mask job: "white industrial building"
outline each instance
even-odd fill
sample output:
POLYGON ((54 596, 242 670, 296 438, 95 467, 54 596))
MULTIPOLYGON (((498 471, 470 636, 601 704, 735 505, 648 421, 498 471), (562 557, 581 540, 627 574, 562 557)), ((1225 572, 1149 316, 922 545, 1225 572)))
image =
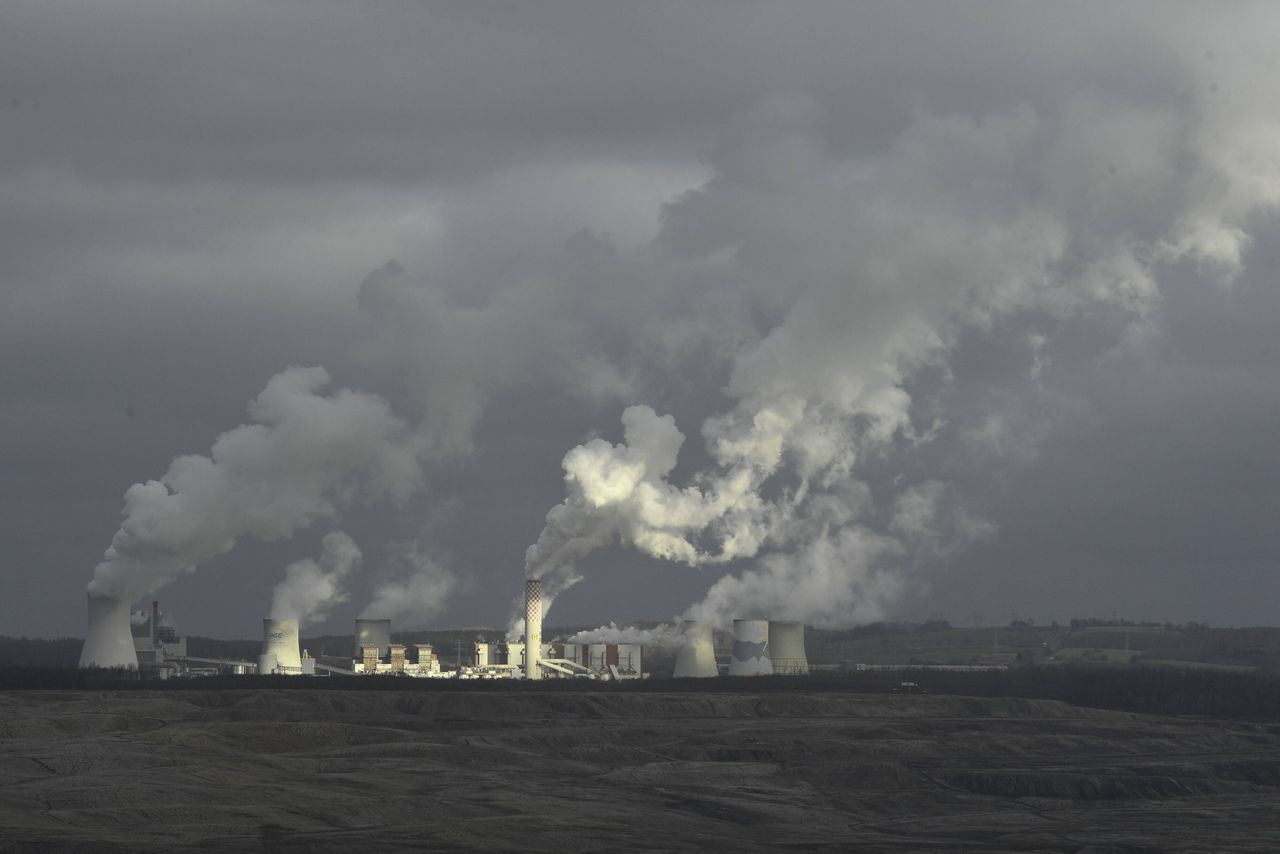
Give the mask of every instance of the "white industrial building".
POLYGON ((414 644, 416 651, 416 659, 410 662, 406 655, 407 645, 389 642, 386 656, 382 654, 382 646, 377 642, 363 645, 361 658, 352 662, 352 672, 360 674, 416 677, 421 678, 437 678, 454 675, 445 673, 441 667, 439 659, 431 644, 424 643, 414 644))
POLYGON ((138 663, 140 667, 159 666, 177 659, 185 659, 187 655, 186 638, 178 638, 171 618, 160 611, 159 601, 153 601, 150 611, 142 610, 132 612, 130 621, 133 642, 138 663))
MULTIPOLYGON (((88 595, 88 630, 79 666, 138 669, 159 677, 221 673, 251 673, 284 675, 359 674, 439 678, 580 678, 618 681, 645 678, 644 651, 641 644, 542 642, 543 599, 540 580, 526 579, 526 640, 497 643, 480 641, 474 645, 474 664, 445 673, 431 644, 417 643, 411 659, 407 646, 392 641, 390 619, 356 619, 351 667, 323 665, 300 647, 298 619, 263 619, 263 645, 256 662, 191 658, 187 653, 186 639, 178 636, 171 619, 153 601, 150 610, 130 612, 128 602, 108 596, 88 595)), ((805 626, 798 622, 741 619, 733 621, 733 639, 726 670, 730 676, 803 675, 810 673, 805 647, 805 626)), ((715 654, 712 626, 688 621, 682 626, 683 643, 677 651, 672 675, 677 678, 711 678, 723 672, 715 654)))
MULTIPOLYGON (((539 678, 585 678, 622 680, 643 678, 643 647, 638 644, 574 644, 557 641, 541 645, 542 652, 538 659, 539 678)), ((524 642, 511 641, 502 643, 477 642, 474 646, 474 666, 464 669, 464 676, 472 678, 527 678, 528 663, 526 653, 527 646, 524 642)))

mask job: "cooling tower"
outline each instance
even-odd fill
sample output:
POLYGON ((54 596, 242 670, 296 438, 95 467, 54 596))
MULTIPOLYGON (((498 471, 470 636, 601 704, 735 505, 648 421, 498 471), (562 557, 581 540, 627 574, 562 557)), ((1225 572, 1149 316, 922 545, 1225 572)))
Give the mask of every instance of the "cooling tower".
POLYGON ((773 673, 779 675, 806 675, 810 672, 804 643, 805 631, 804 624, 799 622, 769 621, 768 646, 773 666, 773 673))
POLYGON ((261 656, 274 655, 277 666, 284 673, 301 673, 301 660, 299 638, 299 621, 295 619, 269 619, 264 619, 264 641, 261 656))
POLYGON ((80 668, 101 667, 122 667, 137 670, 138 662, 131 628, 129 602, 112 597, 90 593, 88 597, 88 624, 86 637, 79 664, 80 668))
POLYGON ((769 647, 769 624, 767 620, 746 619, 734 621, 734 636, 729 669, 729 676, 759 676, 772 675, 773 669, 769 647))
POLYGON ((355 624, 355 638, 353 658, 358 659, 362 658, 363 647, 367 645, 379 645, 379 656, 389 656, 391 641, 391 621, 387 619, 356 619, 355 624))
POLYGON ((540 579, 526 579, 526 647, 525 674, 527 679, 540 679, 541 673, 538 663, 542 646, 541 638, 543 610, 542 585, 540 579))
POLYGON ((673 678, 704 678, 718 676, 718 669, 715 660, 711 625, 694 622, 686 622, 682 628, 686 643, 677 653, 673 674, 673 678))

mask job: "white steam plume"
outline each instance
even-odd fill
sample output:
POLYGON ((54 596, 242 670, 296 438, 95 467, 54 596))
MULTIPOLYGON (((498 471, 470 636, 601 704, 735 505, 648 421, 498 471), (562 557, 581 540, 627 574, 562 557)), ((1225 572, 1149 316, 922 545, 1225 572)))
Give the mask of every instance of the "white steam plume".
POLYGON ((406 629, 422 628, 431 617, 440 612, 447 597, 457 584, 457 578, 449 569, 429 555, 420 543, 397 543, 390 546, 388 562, 393 579, 376 587, 373 600, 360 614, 361 619, 391 619, 394 624, 406 629))
POLYGON ((575 644, 630 644, 676 646, 684 646, 687 641, 678 626, 667 624, 661 624, 651 629, 644 629, 628 626, 621 627, 612 622, 605 626, 579 632, 570 637, 567 642, 575 644))
POLYGON ((878 161, 843 162, 822 144, 820 109, 806 99, 778 98, 761 106, 740 136, 720 152, 717 177, 666 207, 659 244, 718 269, 728 264, 747 286, 785 302, 783 320, 735 359, 726 390, 732 405, 701 427, 712 464, 680 485, 668 480, 684 438, 671 418, 639 405, 626 409, 622 444, 593 440, 571 450, 563 460, 567 493, 526 555, 526 573, 545 579, 550 597, 579 580, 578 562, 604 544, 619 542, 655 557, 698 566, 755 558, 753 566, 718 581, 688 616, 720 625, 736 614, 760 613, 834 627, 876 618, 910 587, 908 567, 994 533, 994 526, 966 511, 948 485, 935 479, 908 480, 886 496, 859 481, 862 465, 931 441, 941 422, 921 432, 914 420, 909 383, 925 367, 947 375, 947 360, 963 330, 981 334, 1013 319, 1035 319, 1048 333, 1084 313, 1107 313, 1134 328, 1153 323, 1160 300, 1158 277, 1171 265, 1190 260, 1223 284, 1239 271, 1250 219, 1280 204, 1280 122, 1264 111, 1208 102, 1127 103, 1124 97, 1072 95, 1044 110, 1023 106, 975 118, 922 115, 878 161))
POLYGON ((285 577, 275 588, 271 613, 271 619, 298 619, 301 626, 317 622, 327 617, 333 607, 347 600, 348 594, 344 587, 345 580, 362 558, 361 552, 354 541, 345 533, 337 531, 327 534, 322 541, 322 554, 319 560, 305 559, 292 563, 286 568, 285 577))
POLYGON ((123 522, 89 586, 90 591, 132 600, 154 591, 200 563, 230 550, 241 537, 280 540, 317 520, 334 516, 340 507, 359 500, 401 502, 419 487, 422 473, 413 437, 381 397, 343 389, 326 396, 319 393, 330 379, 321 367, 292 367, 274 376, 249 406, 250 422, 218 436, 208 456, 187 455, 175 458, 160 480, 136 484, 126 491, 123 522))

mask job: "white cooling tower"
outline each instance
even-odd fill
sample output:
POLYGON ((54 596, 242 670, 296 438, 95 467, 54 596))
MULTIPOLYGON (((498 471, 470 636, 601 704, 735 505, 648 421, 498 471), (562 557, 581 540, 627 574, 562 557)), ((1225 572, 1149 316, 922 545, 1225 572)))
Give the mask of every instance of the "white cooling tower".
POLYGON ((769 621, 768 644, 774 675, 807 675, 810 671, 805 648, 805 628, 803 623, 797 622, 769 621))
POLYGON ((767 620, 751 619, 734 620, 734 637, 729 669, 729 676, 759 676, 772 675, 773 669, 769 647, 769 624, 767 620))
POLYGON ((89 593, 88 598, 88 624, 86 637, 79 664, 80 668, 103 667, 121 667, 137 670, 138 662, 131 627, 129 602, 114 597, 89 593))
POLYGON ((526 579, 526 647, 525 674, 528 679, 540 679, 541 671, 538 665, 539 654, 542 647, 541 641, 543 609, 542 586, 540 579, 526 579))
POLYGON ((677 653, 673 674, 673 678, 704 678, 718 676, 718 671, 714 654, 712 630, 710 625, 694 622, 685 622, 683 628, 685 644, 677 653))
POLYGON ((269 619, 264 619, 264 639, 261 657, 274 655, 278 668, 287 673, 301 673, 301 661, 299 637, 299 621, 295 619, 269 619))
POLYGON ((353 659, 361 659, 363 655, 363 647, 367 645, 379 645, 379 656, 386 656, 390 655, 391 635, 391 621, 387 619, 356 619, 355 624, 355 638, 353 659))

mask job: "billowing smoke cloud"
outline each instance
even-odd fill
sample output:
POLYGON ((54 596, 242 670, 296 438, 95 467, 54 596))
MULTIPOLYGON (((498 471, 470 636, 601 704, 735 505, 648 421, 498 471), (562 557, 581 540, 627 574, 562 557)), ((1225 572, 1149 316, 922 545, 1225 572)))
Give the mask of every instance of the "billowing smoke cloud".
MULTIPOLYGON (((672 419, 640 405, 626 409, 622 444, 593 439, 563 457, 567 498, 548 513, 545 528, 526 556, 528 574, 545 578, 551 596, 580 580, 579 563, 594 550, 616 541, 657 558, 698 566, 754 559, 754 563, 718 581, 688 616, 720 624, 735 615, 760 614, 836 627, 878 617, 912 586, 910 567, 996 533, 993 524, 968 511, 950 485, 934 477, 900 477, 875 489, 860 474, 868 465, 908 459, 948 428, 945 412, 917 413, 909 387, 923 373, 948 376, 948 360, 962 334, 985 334, 1015 320, 1037 323, 1024 374, 1039 382, 1054 332, 1087 313, 1115 318, 1114 344, 1157 321, 1162 271, 1191 261, 1211 283, 1228 283, 1239 272, 1250 219, 1280 203, 1280 122, 1210 102, 1150 103, 1126 94, 1075 94, 1036 108, 1024 104, 978 117, 921 114, 877 160, 842 159, 823 144, 821 108, 803 96, 763 102, 718 154, 718 175, 665 207, 659 247, 740 277, 744 288, 783 303, 781 320, 734 359, 726 390, 731 406, 701 426, 711 464, 679 485, 669 480, 684 438, 672 419)), ((1000 411, 968 434, 1000 443, 1000 411)))
POLYGON ((728 475, 679 488, 667 482, 684 439, 671 416, 660 416, 648 406, 633 406, 623 412, 624 442, 616 446, 598 438, 570 451, 563 460, 569 497, 548 515, 548 525, 526 556, 528 575, 547 579, 543 589, 548 600, 578 580, 574 570, 579 559, 615 539, 653 556, 691 564, 716 563, 756 553, 765 528, 760 518, 765 506, 756 493, 759 473, 750 467, 740 467, 728 475), (701 548, 689 537, 706 532, 710 548, 701 548))
POLYGON ((271 613, 273 619, 298 619, 301 626, 317 622, 326 618, 334 606, 348 600, 348 594, 344 586, 345 580, 362 558, 361 552, 354 541, 345 533, 337 531, 327 534, 322 541, 322 554, 319 560, 305 559, 292 563, 286 568, 285 577, 275 588, 271 613))
POLYGON ((319 519, 334 517, 340 508, 355 501, 403 501, 420 486, 422 474, 414 438, 384 400, 373 395, 343 389, 326 396, 320 392, 330 379, 321 367, 292 367, 271 378, 249 407, 251 422, 219 435, 208 456, 189 455, 176 458, 161 479, 133 485, 125 494, 124 520, 91 581, 89 590, 131 600, 156 590, 202 562, 228 551, 244 536, 270 541, 284 538, 319 519))
MULTIPOLYGON (((1022 375, 1038 388, 1051 385, 1058 334, 1082 318, 1104 317, 1112 325, 1097 348, 1131 346, 1161 322, 1161 277, 1172 268, 1225 288, 1242 269, 1253 219, 1280 204, 1280 120, 1275 119, 1270 11, 1197 12, 1139 7, 1083 23, 1046 13, 1000 14, 1001 29, 965 12, 948 22, 966 37, 930 44, 937 22, 886 12, 845 66, 820 49, 783 67, 738 68, 739 43, 728 39, 726 61, 671 68, 679 91, 618 100, 614 124, 591 115, 606 172, 619 151, 614 134, 639 120, 685 156, 714 137, 710 163, 674 169, 696 185, 661 207, 657 237, 618 241, 584 228, 559 251, 533 247, 457 284, 435 268, 409 273, 393 262, 374 272, 360 290, 368 335, 357 348, 365 364, 392 372, 418 403, 411 436, 380 399, 347 391, 321 397, 314 369, 293 369, 272 380, 246 425, 221 437, 209 457, 179 457, 164 478, 129 489, 123 524, 92 586, 134 598, 247 537, 282 538, 353 500, 403 497, 421 481, 419 462, 470 453, 489 398, 519 385, 592 402, 658 401, 624 409, 622 442, 592 439, 564 456, 566 495, 525 557, 529 574, 544 578, 549 601, 580 579, 582 559, 605 544, 621 543, 655 557, 727 573, 689 613, 715 623, 748 611, 836 626, 877 617, 914 587, 917 567, 995 533, 950 475, 914 465, 937 442, 1000 463, 1033 458, 1042 429, 1033 416, 999 400, 966 419, 917 389, 925 375, 945 386, 961 339, 1017 333, 1028 343, 1022 375), (675 466, 686 437, 670 414, 680 395, 696 399, 706 463, 686 477, 675 466), (988 46, 973 63, 949 51, 970 43, 988 46), (679 141, 688 122, 697 125, 694 147, 679 141), (690 104, 716 105, 702 125, 690 104), (1202 42, 1234 46, 1206 59, 1202 42)), ((569 128, 547 124, 554 145, 527 145, 523 119, 495 134, 487 123, 512 111, 468 97, 457 115, 460 149, 473 150, 477 132, 538 156, 511 160, 501 183, 528 169, 560 188, 574 171, 544 162, 569 128)), ((415 546, 366 613, 375 616, 434 613, 453 577, 415 546)), ((595 86, 562 88, 558 81, 588 79, 558 66, 552 91, 572 97, 547 115, 608 114, 595 86)), ((797 46, 850 27, 748 17, 770 37, 797 46)), ((477 229, 460 256, 486 256, 507 228, 477 229)), ((450 258, 442 238, 421 259, 450 258)), ((531 94, 543 94, 545 80, 530 69, 531 94)), ((545 200, 509 197, 538 211, 545 200)), ((50 183, 38 172, 33 198, 50 183)))
POLYGON ((362 619, 391 619, 394 624, 404 629, 421 628, 432 617, 441 611, 449 594, 457 586, 457 577, 445 566, 436 560, 418 543, 397 543, 390 546, 387 563, 392 580, 383 583, 376 588, 373 599, 360 615, 362 619))

